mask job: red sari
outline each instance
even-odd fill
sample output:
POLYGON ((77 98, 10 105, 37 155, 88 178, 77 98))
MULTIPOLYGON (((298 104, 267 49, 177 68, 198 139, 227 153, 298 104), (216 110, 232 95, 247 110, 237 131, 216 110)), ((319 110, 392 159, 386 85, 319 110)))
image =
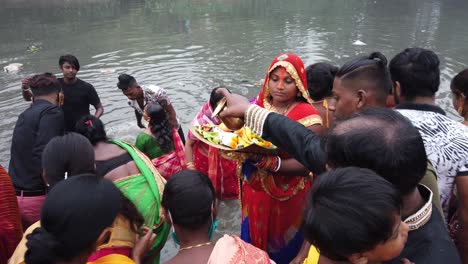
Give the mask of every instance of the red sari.
POLYGON ((22 237, 22 232, 21 219, 18 207, 15 191, 12 183, 8 174, 3 167, 0 166, 0 263, 6 263, 11 256, 22 237))
MULTIPOLYGON (((304 239, 300 230, 302 215, 306 202, 306 196, 311 184, 305 176, 288 176, 253 167, 251 161, 246 161, 243 166, 244 178, 242 189, 242 208, 243 218, 241 235, 242 239, 268 252, 271 258, 278 263, 288 263, 297 255, 304 239)), ((285 115, 291 119, 299 122, 307 127, 316 124, 322 124, 319 114, 311 104, 311 100, 307 91, 305 70, 302 60, 294 54, 283 54, 276 57, 270 66, 267 73, 262 91, 257 97, 256 104, 267 109, 272 109, 268 84, 270 73, 278 67, 284 67, 294 80, 300 93, 299 102, 285 115)), ((292 157, 283 152, 279 156, 284 160, 292 157)))
MULTIPOLYGON (((200 171, 208 176, 212 182, 215 188, 216 196, 221 199, 239 199, 239 178, 237 174, 237 162, 223 157, 217 148, 212 147, 201 141, 200 141, 189 131, 188 136, 190 139, 195 140, 195 144, 193 146, 193 160, 196 170, 200 171)), ((190 125, 201 125, 208 124, 217 125, 222 122, 216 117, 212 118, 212 110, 208 101, 202 108, 190 125)))

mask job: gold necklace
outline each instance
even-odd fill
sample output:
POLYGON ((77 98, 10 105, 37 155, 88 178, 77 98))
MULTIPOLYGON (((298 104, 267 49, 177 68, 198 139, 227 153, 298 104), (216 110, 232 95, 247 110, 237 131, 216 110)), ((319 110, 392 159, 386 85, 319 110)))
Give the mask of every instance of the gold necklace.
POLYGON ((212 243, 210 242, 206 242, 208 243, 203 243, 191 246, 184 247, 179 249, 179 251, 186 250, 187 250, 200 247, 204 246, 209 245, 212 243))
POLYGON ((285 115, 288 111, 292 104, 293 106, 294 102, 294 101, 290 103, 286 108, 287 109, 284 109, 282 113, 280 112, 278 108, 277 108, 273 105, 273 101, 270 106, 270 109, 267 110, 269 110, 277 113, 283 115, 285 115))

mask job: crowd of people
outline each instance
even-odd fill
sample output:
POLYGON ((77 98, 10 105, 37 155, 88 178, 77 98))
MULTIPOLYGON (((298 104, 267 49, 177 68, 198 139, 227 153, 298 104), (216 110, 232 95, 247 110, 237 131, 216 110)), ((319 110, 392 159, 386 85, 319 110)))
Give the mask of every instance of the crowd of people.
POLYGON ((128 104, 134 111, 138 127, 143 129, 133 144, 108 137, 101 116, 104 110, 96 89, 90 84, 76 77, 81 65, 74 55, 62 55, 58 62, 64 78, 57 78, 51 73, 38 74, 22 81, 22 97, 32 103, 18 118, 13 134, 8 172, 0 166, 0 263, 20 264, 67 263, 160 263, 161 251, 169 237, 178 245, 178 253, 166 263, 302 263, 309 264, 370 263, 468 263, 468 72, 467 68, 453 77, 450 87, 455 110, 464 118, 463 123, 450 119, 434 100, 440 85, 439 58, 433 51, 421 48, 407 48, 388 61, 380 51, 352 59, 340 67, 325 63, 316 63, 306 67, 298 55, 287 53, 276 56, 268 68, 263 86, 256 97, 250 100, 223 87, 211 89, 209 99, 194 116, 190 125, 220 125, 225 118, 240 118, 254 133, 277 146, 278 150, 246 152, 225 151, 203 141, 189 130, 186 138, 175 110, 165 90, 157 85, 141 86, 132 75, 119 74, 117 86, 128 99, 128 104), (236 234, 226 234, 216 241, 211 241, 217 225, 218 200, 239 199, 241 230, 236 234), (212 115, 223 98, 227 106, 218 115, 212 115), (96 109, 93 116, 90 112, 90 104, 96 109))

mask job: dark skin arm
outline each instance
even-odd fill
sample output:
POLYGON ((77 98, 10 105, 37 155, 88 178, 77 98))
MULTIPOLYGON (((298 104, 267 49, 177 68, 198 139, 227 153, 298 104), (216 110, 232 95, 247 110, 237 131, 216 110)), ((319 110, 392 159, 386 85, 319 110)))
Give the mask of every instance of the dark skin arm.
POLYGON ((101 103, 98 104, 94 106, 96 110, 94 116, 97 118, 101 117, 103 115, 104 111, 104 109, 101 103))
POLYGON ((146 128, 142 123, 142 119, 143 115, 141 114, 136 110, 134 111, 135 113, 135 115, 137 122, 138 127, 142 128, 146 128))

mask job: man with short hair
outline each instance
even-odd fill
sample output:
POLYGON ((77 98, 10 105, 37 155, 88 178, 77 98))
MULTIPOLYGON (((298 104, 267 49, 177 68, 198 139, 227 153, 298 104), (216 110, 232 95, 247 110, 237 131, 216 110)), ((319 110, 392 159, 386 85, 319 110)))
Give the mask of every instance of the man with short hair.
POLYGON ((11 150, 11 157, 9 165, 9 173, 16 191, 19 208, 22 216, 23 228, 25 229, 33 223, 39 220, 41 207, 45 199, 46 189, 43 183, 42 176, 42 169, 41 160, 42 152, 47 143, 54 137, 63 134, 64 128, 64 117, 59 105, 60 99, 61 86, 54 75, 50 73, 46 73, 33 76, 30 80, 30 85, 33 96, 33 103, 19 117, 14 129, 11 150))
POLYGON ((66 131, 74 131, 76 123, 81 117, 90 114, 89 107, 92 104, 96 110, 94 115, 99 118, 104 113, 104 109, 95 88, 90 84, 76 77, 77 74, 80 69, 80 65, 78 59, 72 55, 68 54, 60 57, 59 62, 59 66, 63 74, 63 78, 58 78, 58 81, 61 83, 64 95, 64 103, 62 107, 65 118, 65 127, 66 131))
POLYGON ((442 109, 435 104, 435 95, 438 90, 440 82, 439 57, 432 51, 420 48, 408 48, 398 54, 391 60, 389 67, 394 85, 395 102, 397 103, 396 109, 410 120, 419 130, 423 138, 428 159, 432 162, 437 173, 437 178, 442 207, 448 223, 451 217, 449 213, 452 195, 456 185, 458 200, 459 221, 460 223, 457 237, 457 245, 464 261, 468 263, 468 151, 468 127, 447 117, 442 109))
POLYGON ((162 87, 154 85, 145 86, 143 87, 139 85, 133 76, 126 74, 121 74, 118 78, 117 86, 128 99, 128 105, 134 109, 137 122, 137 125, 141 128, 145 128, 142 122, 142 118, 144 114, 144 107, 150 102, 158 102, 164 109, 169 118, 169 122, 173 129, 177 129, 180 137, 185 146, 185 137, 174 108, 167 95, 167 93, 162 87))

